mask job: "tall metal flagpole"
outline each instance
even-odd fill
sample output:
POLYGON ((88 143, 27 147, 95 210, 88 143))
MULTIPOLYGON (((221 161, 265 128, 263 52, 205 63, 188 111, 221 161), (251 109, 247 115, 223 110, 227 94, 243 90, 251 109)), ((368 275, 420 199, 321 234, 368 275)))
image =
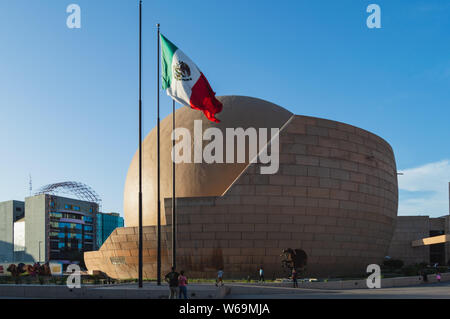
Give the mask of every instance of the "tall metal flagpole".
POLYGON ((172 123, 173 127, 172 132, 173 135, 172 140, 172 151, 173 155, 172 162, 172 182, 173 188, 172 193, 172 266, 176 268, 176 214, 176 189, 175 184, 176 186, 175 173, 175 152, 174 154, 175 148, 175 100, 171 100, 173 101, 173 110, 172 123))
POLYGON ((157 268, 157 285, 161 285, 161 214, 160 191, 160 91, 159 93, 160 85, 160 25, 158 22, 157 27, 157 206, 157 268))
POLYGON ((142 230, 143 232, 142 221, 142 96, 141 92, 142 76, 142 16, 142 0, 139 3, 139 245, 138 278, 138 284, 139 288, 143 288, 143 237, 142 230))

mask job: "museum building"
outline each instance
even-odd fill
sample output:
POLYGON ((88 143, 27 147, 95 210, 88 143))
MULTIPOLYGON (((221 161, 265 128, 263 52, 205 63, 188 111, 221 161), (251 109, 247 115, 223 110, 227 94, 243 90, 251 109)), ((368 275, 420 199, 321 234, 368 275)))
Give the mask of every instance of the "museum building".
MULTIPOLYGON (((288 248, 302 250, 307 254, 307 275, 326 276, 364 273, 368 264, 381 262, 388 253, 396 222, 398 201, 397 172, 393 150, 385 140, 374 134, 354 126, 330 120, 293 114, 284 108, 260 99, 238 96, 219 97, 224 106, 220 116, 221 123, 212 123, 203 118, 203 113, 183 107, 176 111, 176 126, 188 129, 194 136, 194 122, 201 120, 203 130, 213 127, 220 129, 225 136, 227 128, 279 128, 279 168, 276 174, 261 174, 262 163, 251 163, 246 156, 245 163, 181 163, 176 165, 177 249, 177 268, 186 270, 191 277, 214 277, 218 268, 224 268, 228 277, 245 277, 263 266, 268 276, 282 276, 287 271, 281 267, 281 251, 288 248)), ((136 153, 128 171, 124 193, 125 227, 116 229, 97 252, 85 252, 85 262, 89 270, 100 270, 115 278, 136 278, 138 259, 138 157, 136 153)), ((143 164, 144 278, 156 278, 157 241, 156 236, 156 129, 152 129, 143 143, 143 164)), ((172 174, 171 147, 172 115, 161 121, 161 142, 162 260, 163 272, 168 271, 171 264, 171 232, 172 174)), ((272 142, 259 144, 259 152, 271 147, 272 142)))

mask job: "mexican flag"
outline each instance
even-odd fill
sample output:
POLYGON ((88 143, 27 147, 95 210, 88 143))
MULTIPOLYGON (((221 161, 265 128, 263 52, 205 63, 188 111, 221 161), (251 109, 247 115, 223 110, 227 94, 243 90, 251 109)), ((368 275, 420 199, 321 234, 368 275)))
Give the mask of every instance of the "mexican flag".
POLYGON ((160 37, 161 42, 162 66, 162 83, 163 89, 166 89, 168 95, 181 104, 190 106, 191 108, 202 111, 208 119, 214 122, 221 122, 214 116, 218 113, 222 111, 223 104, 215 98, 215 94, 206 78, 196 65, 192 61, 189 57, 188 57, 171 42, 161 34, 160 37))

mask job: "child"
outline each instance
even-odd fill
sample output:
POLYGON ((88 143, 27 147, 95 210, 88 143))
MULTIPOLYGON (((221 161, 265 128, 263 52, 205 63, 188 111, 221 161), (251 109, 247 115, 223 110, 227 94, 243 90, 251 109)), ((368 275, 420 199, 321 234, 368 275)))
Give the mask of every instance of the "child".
POLYGON ((262 265, 259 270, 259 281, 263 282, 265 281, 264 278, 264 271, 262 265))
POLYGON ((187 278, 188 277, 184 276, 184 270, 180 271, 180 274, 178 278, 179 294, 179 298, 180 300, 183 293, 184 299, 188 299, 187 296, 187 278))
POLYGON ((439 272, 436 274, 436 278, 439 283, 441 280, 441 276, 439 272))
POLYGON ((216 285, 217 287, 220 282, 222 287, 224 285, 223 282, 223 275, 224 273, 222 269, 223 268, 219 269, 218 274, 218 276, 216 281, 216 285))
POLYGON ((298 288, 297 276, 298 276, 297 272, 295 268, 292 269, 292 274, 293 286, 294 288, 298 288))

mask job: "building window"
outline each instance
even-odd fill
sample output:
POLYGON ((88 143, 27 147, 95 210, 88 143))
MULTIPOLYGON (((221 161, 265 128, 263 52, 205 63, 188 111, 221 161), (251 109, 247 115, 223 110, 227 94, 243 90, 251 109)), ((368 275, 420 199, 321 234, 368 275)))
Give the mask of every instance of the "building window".
POLYGON ((63 214, 58 212, 50 212, 49 214, 51 218, 62 218, 63 216, 63 214))

